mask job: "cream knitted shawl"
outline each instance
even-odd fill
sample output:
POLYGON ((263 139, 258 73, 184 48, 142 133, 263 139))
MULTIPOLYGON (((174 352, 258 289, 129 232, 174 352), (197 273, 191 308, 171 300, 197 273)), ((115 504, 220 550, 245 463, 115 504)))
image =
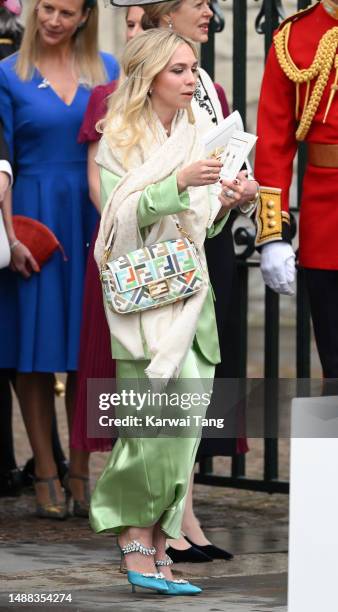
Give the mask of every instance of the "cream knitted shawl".
MULTIPOLYGON (((148 229, 144 243, 146 246, 172 238, 179 237, 176 221, 191 235, 198 250, 205 274, 204 284, 199 292, 186 300, 145 312, 122 315, 112 312, 105 303, 107 319, 111 333, 136 360, 145 359, 144 340, 152 359, 145 372, 149 378, 160 380, 163 387, 169 379, 178 377, 187 352, 192 344, 198 321, 208 290, 208 274, 204 251, 204 243, 209 212, 208 192, 206 187, 188 188, 190 203, 189 209, 177 215, 166 215, 148 229)), ((169 139, 159 119, 154 115, 156 138, 150 128, 146 128, 141 146, 134 147, 132 157, 128 160, 131 168, 128 172, 122 165, 122 152, 110 147, 105 137, 101 139, 96 160, 98 164, 122 178, 110 195, 103 211, 98 237, 95 247, 95 259, 100 267, 105 247, 112 243, 111 260, 143 245, 137 221, 137 211, 139 199, 147 186, 161 181, 174 174, 181 168, 204 157, 204 150, 197 134, 196 127, 188 122, 187 111, 179 111, 173 121, 169 139)))

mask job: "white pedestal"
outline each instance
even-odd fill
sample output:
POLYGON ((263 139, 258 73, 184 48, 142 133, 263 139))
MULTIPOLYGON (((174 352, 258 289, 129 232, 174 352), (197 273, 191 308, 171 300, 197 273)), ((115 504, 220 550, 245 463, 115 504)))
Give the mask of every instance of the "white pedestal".
POLYGON ((324 397, 319 398, 294 399, 292 406, 292 428, 290 482, 289 578, 288 612, 338 612, 338 397, 324 397))

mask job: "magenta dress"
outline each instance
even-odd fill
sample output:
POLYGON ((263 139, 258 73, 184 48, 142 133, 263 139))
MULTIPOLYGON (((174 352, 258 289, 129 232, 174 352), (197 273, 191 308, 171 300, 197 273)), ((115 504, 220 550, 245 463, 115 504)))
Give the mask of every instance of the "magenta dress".
MULTIPOLYGON (((80 345, 80 354, 78 370, 74 415, 71 436, 71 447, 77 449, 89 452, 102 451, 110 451, 112 447, 112 440, 108 438, 88 438, 87 433, 87 378, 115 378, 115 362, 112 358, 110 344, 110 334, 104 311, 101 285, 97 266, 93 254, 99 226, 99 222, 95 229, 88 256, 85 280, 80 345)), ((80 143, 96 142, 100 139, 100 135, 95 128, 96 123, 105 115, 108 95, 113 92, 117 85, 116 80, 105 85, 99 86, 92 92, 80 131, 78 139, 80 143)))

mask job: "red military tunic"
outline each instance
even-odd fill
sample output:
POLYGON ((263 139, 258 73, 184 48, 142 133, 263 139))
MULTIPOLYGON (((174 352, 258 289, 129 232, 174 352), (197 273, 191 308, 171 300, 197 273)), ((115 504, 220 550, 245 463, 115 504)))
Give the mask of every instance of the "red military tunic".
MULTIPOLYGON (((262 186, 278 188, 270 192, 263 189, 261 204, 258 210, 258 230, 256 242, 258 246, 276 240, 281 240, 286 237, 282 226, 288 221, 289 201, 289 190, 292 177, 293 160, 297 149, 296 131, 298 124, 296 117, 297 95, 297 84, 286 74, 276 50, 276 35, 268 56, 260 97, 258 116, 255 176, 262 186)), ((301 267, 338 270, 338 167, 325 167, 315 166, 308 163, 304 179, 300 218, 299 239, 299 260, 301 267)), ((337 39, 336 58, 338 53, 338 5, 335 12, 332 4, 333 15, 329 14, 321 2, 285 21, 278 30, 277 35, 285 26, 290 28, 289 36, 286 42, 286 55, 289 62, 293 62, 298 69, 307 69, 313 62, 322 36, 329 30, 336 29, 332 34, 337 39)), ((334 90, 334 96, 324 124, 323 120, 327 109, 333 83, 338 72, 338 57, 331 69, 327 83, 324 89, 317 109, 305 138, 307 143, 321 143, 338 144, 338 91, 334 90)), ((307 83, 299 84, 299 117, 301 116, 306 98, 307 83)), ((317 81, 317 77, 310 80, 309 87, 310 96, 317 81)))

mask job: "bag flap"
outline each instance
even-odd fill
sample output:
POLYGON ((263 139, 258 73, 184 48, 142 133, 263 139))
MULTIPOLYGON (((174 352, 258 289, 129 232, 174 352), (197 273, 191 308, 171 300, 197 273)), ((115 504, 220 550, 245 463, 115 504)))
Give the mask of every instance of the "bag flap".
POLYGON ((194 245, 186 238, 176 238, 135 250, 112 261, 107 264, 113 275, 116 290, 120 293, 136 289, 145 285, 195 270, 199 266, 194 245))

